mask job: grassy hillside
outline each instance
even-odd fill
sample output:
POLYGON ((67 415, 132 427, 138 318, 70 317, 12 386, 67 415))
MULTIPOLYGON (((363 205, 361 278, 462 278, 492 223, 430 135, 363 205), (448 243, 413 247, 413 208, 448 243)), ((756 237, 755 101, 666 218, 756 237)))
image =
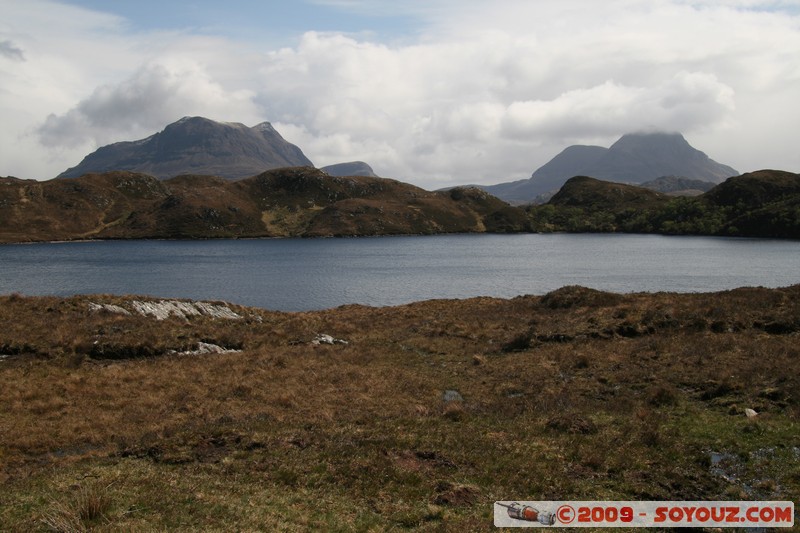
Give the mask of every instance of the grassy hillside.
POLYGON ((781 289, 741 289, 715 294, 613 294, 570 286, 540 297, 423 302, 390 308, 348 306, 321 312, 279 313, 221 303, 165 302, 107 295, 54 298, 0 297, 0 484, 0 522, 8 531, 153 530, 385 531, 389 530, 490 531, 492 503, 500 499, 732 500, 800 498, 800 376, 799 372, 800 286, 781 289), (346 342, 314 344, 321 333, 346 342), (760 413, 750 419, 744 409, 760 413))
POLYGON ((585 177, 572 178, 546 205, 528 207, 534 231, 606 232, 656 233, 787 238, 800 239, 800 175, 779 171, 765 170, 731 178, 699 196, 674 198, 636 186, 607 182, 585 177))
POLYGON ((257 176, 234 182, 210 176, 180 176, 163 182, 144 174, 113 172, 40 182, 0 178, 0 242, 14 242, 103 238, 217 238, 370 235, 524 231, 528 229, 528 221, 524 212, 476 189, 459 189, 442 193, 435 193, 393 180, 370 177, 333 177, 309 166, 269 171, 257 176))

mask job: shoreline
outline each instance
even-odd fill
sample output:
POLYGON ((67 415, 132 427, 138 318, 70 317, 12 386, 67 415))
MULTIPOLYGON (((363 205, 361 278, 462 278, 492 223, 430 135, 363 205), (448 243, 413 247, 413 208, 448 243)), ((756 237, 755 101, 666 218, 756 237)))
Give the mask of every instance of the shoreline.
POLYGON ((403 237, 425 237, 471 235, 503 236, 514 235, 586 235, 601 236, 606 235, 629 236, 644 235, 683 238, 701 237, 731 240, 735 239, 789 242, 795 241, 800 242, 800 238, 785 237, 701 234, 646 232, 633 232, 613 231, 603 232, 581 231, 529 231, 507 232, 475 232, 410 233, 372 234, 292 236, 200 237, 151 237, 129 238, 82 238, 70 239, 14 241, 0 241, 0 245, 57 244, 102 242, 144 242, 151 241, 176 242, 199 241, 241 241, 280 240, 302 239, 307 240, 330 239, 357 239, 403 237))

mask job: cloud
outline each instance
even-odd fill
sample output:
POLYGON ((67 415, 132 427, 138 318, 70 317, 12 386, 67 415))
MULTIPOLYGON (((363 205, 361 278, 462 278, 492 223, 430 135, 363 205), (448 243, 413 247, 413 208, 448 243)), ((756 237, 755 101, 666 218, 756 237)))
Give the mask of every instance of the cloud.
POLYGON ((568 139, 575 136, 614 136, 624 132, 653 128, 671 131, 694 131, 723 120, 735 109, 734 90, 721 83, 712 74, 680 72, 672 78, 652 87, 630 87, 610 81, 593 87, 568 91, 551 100, 538 100, 515 102, 508 106, 502 118, 502 133, 510 138, 534 140, 545 136, 554 139, 568 139))
POLYGON ((736 90, 694 62, 677 62, 656 72, 633 77, 625 57, 612 57, 610 61, 581 64, 576 50, 565 50, 538 38, 493 31, 475 35, 471 41, 445 41, 393 48, 336 34, 306 33, 296 47, 271 54, 260 69, 265 82, 258 99, 276 121, 297 126, 293 133, 315 162, 333 163, 353 153, 379 167, 374 157, 385 158, 392 176, 429 176, 432 181, 466 175, 475 182, 505 173, 513 178, 531 174, 538 162, 528 154, 541 147, 597 139, 611 142, 626 132, 650 128, 693 133, 726 124, 736 110, 736 90), (370 146, 377 145, 392 147, 371 158, 370 146), (695 66, 694 72, 679 67, 695 66), (618 82, 613 77, 631 81, 618 82))
POLYGON ((133 134, 161 129, 169 122, 186 115, 201 115, 222 120, 232 120, 235 116, 252 115, 257 112, 251 102, 252 92, 248 90, 227 91, 219 83, 215 82, 200 63, 193 61, 171 61, 145 65, 121 83, 100 86, 88 97, 64 114, 50 114, 38 131, 42 142, 46 146, 80 146, 90 139, 99 145, 124 133, 133 134))
POLYGON ((11 40, 5 40, 0 42, 0 56, 2 56, 14 60, 23 61, 25 60, 23 50, 16 46, 11 40))
MULTIPOLYGON (((800 167, 790 141, 800 110, 785 103, 800 87, 798 56, 800 45, 797 17, 785 14, 788 2, 695 2, 618 0, 602 3, 567 0, 560 2, 504 2, 499 5, 465 1, 442 17, 432 8, 420 8, 417 14, 434 13, 424 34, 415 44, 391 46, 334 34, 306 33, 297 45, 270 56, 261 69, 272 80, 292 79, 288 92, 278 83, 259 92, 263 106, 287 124, 301 125, 308 145, 346 133, 347 142, 336 145, 363 154, 380 138, 393 150, 391 175, 412 178, 425 176, 429 182, 452 180, 486 181, 524 177, 570 143, 612 144, 623 133, 645 129, 680 131, 714 158, 746 170, 777 164, 789 169, 800 167), (765 153, 784 153, 774 161, 760 160, 755 153, 732 148, 743 136, 765 153), (773 123, 769 139, 754 131, 766 121, 773 123)), ((326 162, 346 154, 335 152, 331 143, 320 142, 326 162)), ((452 7, 449 3, 428 2, 432 5, 452 7)))
POLYGON ((374 33, 304 32, 281 48, 254 41, 246 42, 183 31, 134 32, 121 19, 42 0, 21 3, 0 0, 15 26, 14 34, 0 26, 0 57, 15 61, 0 63, 0 112, 12 121, 0 135, 0 160, 19 166, 42 170, 39 178, 57 174, 98 145, 148 136, 185 114, 250 124, 270 120, 286 139, 297 144, 318 166, 357 159, 370 163, 378 174, 408 180, 427 187, 469 182, 488 183, 525 177, 571 143, 611 145, 623 133, 642 129, 678 131, 713 158, 743 170, 772 167, 800 170, 793 134, 800 117, 795 95, 800 93, 800 19, 796 2, 757 0, 610 0, 601 3, 582 0, 498 0, 417 0, 399 3, 385 0, 316 0, 341 11, 417 21, 416 31, 399 40, 380 42, 374 33))

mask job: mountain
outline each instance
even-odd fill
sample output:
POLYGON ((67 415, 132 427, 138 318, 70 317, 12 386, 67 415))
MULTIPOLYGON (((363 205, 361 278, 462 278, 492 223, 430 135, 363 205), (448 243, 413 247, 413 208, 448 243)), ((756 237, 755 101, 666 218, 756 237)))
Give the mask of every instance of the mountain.
POLYGON ((234 181, 207 175, 182 175, 162 181, 145 174, 123 171, 86 174, 78 178, 59 178, 42 182, 0 177, 0 242, 13 242, 88 239, 301 237, 525 231, 529 229, 527 214, 476 188, 459 188, 446 192, 432 192, 394 180, 361 176, 335 177, 313 167, 294 167, 270 170, 249 178, 234 181))
POLYGON ((220 176, 229 179, 237 179, 255 175, 269 169, 294 166, 312 166, 310 162, 298 147, 288 142, 266 121, 251 128, 239 123, 218 122, 202 117, 185 117, 167 126, 163 131, 141 140, 115 143, 102 147, 87 156, 77 165, 60 174, 58 178, 75 178, 88 173, 121 170, 144 173, 163 179, 183 174, 199 174, 220 176))
POLYGON ((321 170, 332 176, 344 177, 347 176, 357 176, 378 177, 373 170, 368 164, 361 161, 350 162, 342 163, 321 167, 321 170))
POLYGON ((510 183, 491 186, 486 188, 486 191, 510 202, 512 197, 506 197, 506 191, 513 196, 514 201, 520 203, 530 202, 539 194, 557 190, 571 177, 581 175, 594 176, 594 172, 586 170, 593 168, 608 150, 598 146, 573 145, 567 148, 535 172, 531 178, 510 183))
POLYGON ((623 136, 608 149, 596 146, 570 146, 534 172, 530 179, 481 187, 488 192, 511 203, 530 203, 539 195, 556 191, 570 178, 577 175, 589 176, 603 180, 636 184, 666 176, 676 176, 719 183, 727 178, 739 174, 733 168, 713 161, 704 153, 694 148, 678 133, 631 133, 623 136))

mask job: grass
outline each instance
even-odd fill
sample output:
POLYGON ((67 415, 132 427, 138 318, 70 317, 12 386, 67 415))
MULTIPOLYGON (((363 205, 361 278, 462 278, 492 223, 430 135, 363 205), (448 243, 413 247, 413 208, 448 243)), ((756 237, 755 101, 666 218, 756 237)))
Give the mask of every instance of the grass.
POLYGON ((800 326, 800 286, 782 289, 744 289, 714 294, 611 294, 570 286, 541 297, 430 301, 390 308, 351 306, 310 313, 280 313, 229 306, 244 318, 233 321, 202 316, 162 319, 90 310, 89 302, 131 307, 132 297, 99 296, 67 298, 0 297, 0 391, 0 483, 0 524, 11 530, 395 531, 491 531, 494 500, 595 500, 798 499, 800 492, 799 390, 797 332, 800 326), (194 356, 176 353, 193 349, 201 341, 242 351, 194 356), (349 341, 347 345, 311 345, 319 332, 349 341), (746 407, 760 412, 754 420, 744 416, 746 407), (443 399, 453 389, 464 401, 443 399))

